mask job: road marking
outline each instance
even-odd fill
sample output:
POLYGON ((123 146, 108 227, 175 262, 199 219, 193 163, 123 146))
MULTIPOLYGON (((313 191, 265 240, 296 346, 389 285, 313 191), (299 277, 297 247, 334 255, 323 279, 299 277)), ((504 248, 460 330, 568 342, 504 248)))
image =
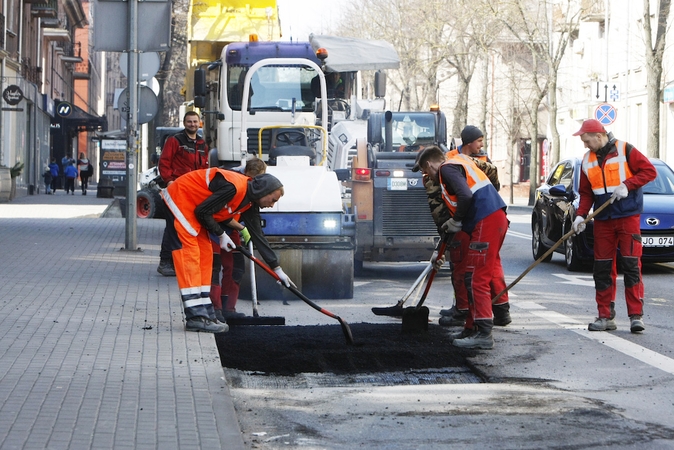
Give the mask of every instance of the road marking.
POLYGON ((557 282, 560 284, 569 284, 577 286, 585 286, 594 287, 594 281, 592 275, 580 275, 558 274, 551 274, 555 276, 567 281, 557 282))
POLYGON ((587 324, 581 323, 565 315, 549 310, 541 305, 534 302, 520 301, 511 306, 523 309, 534 315, 553 323, 563 328, 574 332, 584 337, 598 342, 631 357, 670 374, 674 375, 674 359, 665 356, 607 332, 590 332, 587 328, 587 324))
POLYGON ((506 233, 510 236, 519 238, 524 239, 530 240, 531 239, 531 235, 529 234, 521 233, 514 231, 510 230, 506 233))

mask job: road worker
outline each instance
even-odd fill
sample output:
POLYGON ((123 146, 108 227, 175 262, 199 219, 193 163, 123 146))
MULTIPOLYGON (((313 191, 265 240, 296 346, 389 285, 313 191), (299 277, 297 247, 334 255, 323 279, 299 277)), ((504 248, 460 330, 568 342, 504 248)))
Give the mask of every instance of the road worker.
POLYGON ((251 179, 240 173, 218 168, 211 168, 192 171, 183 175, 162 191, 162 197, 174 219, 174 223, 182 248, 172 251, 178 284, 182 298, 188 331, 202 331, 216 333, 228 331, 228 326, 216 319, 214 308, 209 296, 211 283, 213 251, 209 233, 218 241, 221 248, 229 252, 237 247, 220 225, 239 215, 262 257, 286 286, 295 286, 279 265, 277 256, 271 248, 262 230, 259 209, 273 206, 284 193, 283 186, 277 178, 269 174, 262 174, 251 179))

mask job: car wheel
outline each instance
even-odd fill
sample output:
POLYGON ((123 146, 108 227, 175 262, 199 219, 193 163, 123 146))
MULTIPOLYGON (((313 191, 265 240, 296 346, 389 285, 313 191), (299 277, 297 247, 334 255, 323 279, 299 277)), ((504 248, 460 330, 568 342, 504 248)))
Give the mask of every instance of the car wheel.
POLYGON ((564 242, 565 250, 565 259, 567 270, 572 271, 579 271, 583 268, 583 264, 578 255, 575 242, 576 238, 575 236, 571 236, 564 242))
MULTIPOLYGON (((542 228, 539 220, 534 218, 532 224, 533 222, 532 231, 532 253, 535 260, 537 260, 546 253, 550 249, 542 243, 542 228)), ((552 252, 542 261, 545 262, 549 262, 552 258, 552 252)))

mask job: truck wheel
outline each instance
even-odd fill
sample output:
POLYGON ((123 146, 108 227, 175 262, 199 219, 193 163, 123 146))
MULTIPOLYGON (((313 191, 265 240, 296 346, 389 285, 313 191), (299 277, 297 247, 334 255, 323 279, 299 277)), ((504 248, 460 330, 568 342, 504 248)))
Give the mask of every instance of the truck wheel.
POLYGON ((137 217, 142 219, 157 218, 161 217, 161 214, 158 214, 161 206, 160 204, 161 198, 158 199, 159 193, 155 191, 151 191, 146 189, 137 192, 136 206, 137 212, 137 217))

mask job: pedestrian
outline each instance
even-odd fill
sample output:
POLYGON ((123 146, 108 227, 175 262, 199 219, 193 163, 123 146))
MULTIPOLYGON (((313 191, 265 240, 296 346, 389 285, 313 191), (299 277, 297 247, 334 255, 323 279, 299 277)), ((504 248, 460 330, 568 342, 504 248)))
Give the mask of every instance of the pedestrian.
MULTIPOLYGON (((159 174, 163 182, 164 186, 168 186, 180 176, 195 170, 208 168, 208 146, 198 132, 200 124, 199 115, 193 111, 188 111, 184 116, 183 121, 184 129, 166 140, 158 164, 159 174)), ((173 226, 173 220, 165 216, 166 223, 160 250, 160 261, 156 271, 165 276, 175 276, 176 274, 171 252, 179 248, 180 242, 173 226)))
POLYGON ((622 271, 624 275, 625 297, 631 333, 641 333, 645 329, 643 318, 643 306, 644 288, 641 271, 642 246, 640 224, 640 215, 643 209, 643 198, 642 187, 656 178, 656 171, 650 160, 632 145, 609 136, 599 120, 590 119, 584 121, 579 131, 573 136, 579 136, 588 150, 583 157, 579 188, 580 199, 572 229, 578 234, 587 227, 583 222, 592 207, 596 209, 610 199, 611 204, 594 217, 594 266, 593 271, 598 317, 587 327, 591 331, 604 331, 617 329, 611 306, 616 290, 616 277, 615 262, 617 249, 620 248, 622 271))
POLYGON ((71 160, 66 166, 64 170, 65 182, 65 186, 66 194, 71 191, 74 196, 75 184, 75 180, 78 176, 78 172, 74 161, 71 160))
POLYGON ((218 240, 221 249, 232 251, 236 245, 219 224, 229 221, 239 215, 244 222, 259 253, 286 286, 295 286, 279 265, 277 256, 271 248, 262 230, 259 208, 272 207, 284 193, 281 181, 269 174, 263 174, 251 179, 242 174, 219 168, 210 168, 193 171, 183 175, 161 192, 168 209, 167 214, 175 218, 175 227, 181 246, 172 253, 185 314, 187 331, 226 332, 229 326, 217 320, 210 297, 213 252, 210 241, 211 235, 218 240))
MULTIPOLYGON (((454 338, 453 343, 456 347, 490 349, 494 345, 492 330, 494 323, 491 300, 506 287, 499 253, 507 232, 508 222, 505 212, 506 205, 488 178, 475 164, 470 158, 462 154, 453 155, 446 159, 445 155, 438 146, 429 146, 419 156, 418 164, 422 173, 435 181, 440 186, 443 200, 451 216, 441 227, 446 236, 464 233, 467 237, 467 243, 462 260, 464 265, 462 280, 466 290, 473 327, 465 329, 454 338)), ((498 300, 509 316, 509 306, 507 292, 498 300)))
POLYGON ((88 182, 89 178, 93 173, 93 167, 90 162, 86 157, 84 153, 80 153, 79 160, 78 158, 77 165, 81 182, 82 195, 87 195, 88 182))
POLYGON ((46 194, 51 195, 52 193, 52 187, 53 179, 51 171, 49 166, 48 165, 44 167, 43 178, 45 186, 45 190, 46 194))
POLYGON ((49 168, 52 176, 51 191, 54 195, 56 191, 56 180, 58 179, 59 175, 59 167, 57 163, 55 158, 51 158, 51 163, 50 161, 49 168))
MULTIPOLYGON (((244 256, 238 251, 228 251, 221 249, 219 245, 213 241, 213 270, 210 297, 215 309, 216 318, 223 322, 231 318, 242 317, 246 315, 235 310, 238 299, 241 281, 245 273, 245 263, 244 256)), ((243 243, 246 247, 250 239, 250 235, 245 225, 239 222, 238 214, 227 224, 220 224, 237 247, 243 243)), ((251 178, 266 172, 266 165, 264 161, 256 157, 247 161, 245 166, 230 169, 251 178)))

